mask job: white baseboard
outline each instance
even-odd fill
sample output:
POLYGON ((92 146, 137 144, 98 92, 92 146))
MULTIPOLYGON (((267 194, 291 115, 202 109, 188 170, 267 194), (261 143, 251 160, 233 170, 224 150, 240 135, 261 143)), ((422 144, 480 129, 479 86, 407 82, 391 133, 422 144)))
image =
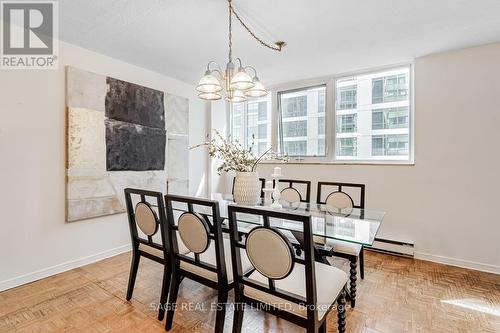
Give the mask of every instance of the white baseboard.
MULTIPOLYGON (((2 291, 51 276, 57 274, 79 267, 87 265, 123 253, 127 252, 131 250, 130 243, 116 248, 105 251, 89 256, 64 263, 40 270, 7 280, 0 281, 0 291, 2 291)), ((500 266, 498 266, 470 261, 458 259, 415 251, 414 254, 414 258, 417 259, 439 263, 475 270, 496 274, 500 274, 500 266)))
POLYGON ((420 252, 414 251, 414 258, 417 259, 443 264, 464 268, 497 274, 500 274, 500 266, 498 266, 470 261, 442 256, 436 255, 420 252))
POLYGON ((127 244, 119 247, 108 250, 92 255, 60 264, 20 276, 6 280, 0 282, 0 292, 9 289, 28 283, 48 277, 57 274, 76 268, 90 264, 131 250, 131 245, 127 244))

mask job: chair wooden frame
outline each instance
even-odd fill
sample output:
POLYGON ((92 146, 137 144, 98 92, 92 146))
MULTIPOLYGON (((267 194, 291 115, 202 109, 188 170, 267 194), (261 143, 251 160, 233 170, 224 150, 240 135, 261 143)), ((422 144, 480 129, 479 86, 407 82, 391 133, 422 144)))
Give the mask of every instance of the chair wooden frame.
POLYGON ((131 300, 133 292, 140 260, 142 256, 164 265, 164 269, 160 302, 158 313, 158 319, 163 320, 165 312, 165 308, 161 304, 165 304, 172 274, 170 259, 170 246, 166 231, 166 220, 163 193, 137 189, 128 188, 124 190, 131 238, 132 250, 132 258, 126 297, 127 300, 131 300), (159 224, 154 234, 145 238, 139 236, 132 198, 133 195, 139 196, 142 203, 151 204, 146 200, 149 198, 153 200, 155 205, 158 209, 157 224, 159 224), (163 258, 158 257, 151 254, 140 249, 141 244, 148 246, 162 252, 163 258), (152 237, 159 231, 161 232, 162 245, 155 242, 152 237))
MULTIPOLYGON (((279 183, 283 183, 288 184, 288 186, 279 190, 283 191, 287 188, 291 188, 296 190, 299 194, 301 203, 309 203, 310 201, 311 185, 311 181, 304 180, 286 179, 279 179, 279 183), (293 185, 296 184, 306 184, 306 195, 304 199, 302 195, 293 185)), ((291 231, 298 243, 294 242, 293 241, 293 245, 297 252, 297 255, 300 255, 303 246, 302 233, 299 231, 291 231)), ((315 248, 315 255, 316 261, 323 263, 328 264, 328 261, 323 257, 322 253, 315 248)), ((276 180, 273 180, 273 186, 276 186, 276 180)))
MULTIPOLYGON (((280 212, 252 207, 230 205, 228 208, 230 233, 233 274, 235 282, 235 307, 233 323, 233 333, 241 333, 244 313, 244 304, 255 306, 277 316, 307 329, 307 333, 326 333, 326 322, 327 314, 331 311, 331 307, 320 320, 318 319, 315 274, 314 244, 312 236, 311 217, 305 215, 280 212), (268 285, 262 284, 252 280, 243 274, 240 251, 234 249, 246 249, 246 243, 239 236, 237 218, 236 213, 244 213, 258 215, 263 218, 263 227, 271 229, 270 218, 277 218, 303 222, 304 246, 304 255, 302 259, 295 255, 291 258, 296 262, 305 266, 306 298, 276 288, 273 279, 268 278, 268 285), (244 285, 294 303, 306 306, 307 318, 298 315, 269 305, 245 295, 243 291, 244 285)), ((339 332, 345 332, 345 285, 333 303, 337 302, 338 316, 338 326, 339 332)))
POLYGON ((218 291, 218 302, 215 327, 215 332, 223 332, 224 323, 228 293, 232 286, 228 282, 226 267, 222 230, 222 219, 220 214, 218 201, 175 195, 166 195, 165 200, 167 211, 167 233, 168 235, 172 260, 171 259, 172 279, 168 301, 168 308, 165 329, 169 330, 172 328, 178 292, 181 281, 185 277, 214 289, 218 291), (194 213, 194 205, 208 207, 211 212, 212 221, 210 221, 206 215, 201 214, 204 218, 209 228, 208 238, 214 243, 216 262, 216 266, 200 261, 199 253, 194 255, 194 259, 188 256, 179 253, 177 238, 178 227, 175 224, 172 202, 187 204, 188 212, 194 213), (217 282, 183 269, 179 266, 182 261, 217 274, 217 282))
MULTIPOLYGON (((284 183, 289 185, 286 188, 290 188, 296 189, 299 193, 301 199, 300 201, 304 203, 309 203, 310 201, 311 187, 311 181, 302 180, 286 179, 279 179, 279 183, 284 183), (305 184, 306 186, 306 195, 304 199, 302 195, 293 185, 295 184, 305 184)), ((273 180, 273 186, 276 186, 276 182, 277 181, 273 180)), ((282 192, 285 188, 281 189, 280 187, 280 189, 282 192)))
MULTIPOLYGON (((317 204, 326 204, 326 198, 324 202, 321 199, 323 193, 321 188, 324 186, 334 186, 338 187, 338 191, 330 192, 329 194, 336 192, 341 192, 347 195, 351 200, 354 208, 365 209, 365 184, 348 183, 340 182, 318 182, 317 193, 317 204), (359 204, 356 205, 351 196, 342 190, 344 187, 356 188, 360 188, 360 197, 359 204)), ((350 261, 350 283, 349 296, 351 303, 351 307, 355 307, 357 272, 358 260, 358 256, 349 254, 347 253, 339 252, 332 250, 322 250, 322 255, 341 257, 350 261)), ((362 246, 359 255, 359 261, 360 275, 361 279, 364 279, 364 249, 362 246)))

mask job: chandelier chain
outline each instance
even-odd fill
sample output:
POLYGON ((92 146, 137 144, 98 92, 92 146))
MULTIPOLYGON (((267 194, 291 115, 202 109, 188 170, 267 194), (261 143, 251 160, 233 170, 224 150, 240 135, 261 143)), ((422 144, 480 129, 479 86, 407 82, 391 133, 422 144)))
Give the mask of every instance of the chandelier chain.
MULTIPOLYGON (((266 96, 268 93, 264 86, 257 77, 257 73, 254 67, 250 66, 244 66, 240 58, 236 58, 234 64, 232 49, 233 45, 232 38, 233 34, 232 27, 233 13, 236 18, 252 37, 265 47, 277 51, 281 51, 286 44, 284 41, 276 41, 274 45, 267 43, 256 35, 243 21, 233 7, 232 0, 227 0, 228 6, 228 51, 229 59, 224 70, 215 61, 209 61, 207 65, 206 72, 200 80, 196 88, 199 98, 206 100, 218 100, 222 98, 223 84, 225 87, 226 97, 226 101, 233 103, 243 102, 250 98, 256 98, 266 96), (248 70, 253 70, 253 77, 249 74, 248 70), (210 69, 213 63, 215 68, 210 69), (213 74, 217 73, 218 77, 213 74)), ((230 106, 232 110, 232 104, 230 106)))
POLYGON ((232 62, 232 12, 234 11, 232 7, 232 1, 230 0, 228 0, 229 10, 229 61, 232 62))
MULTIPOLYGON (((285 44, 284 42, 280 41, 279 41, 275 43, 277 45, 271 45, 267 43, 257 36, 243 21, 238 14, 234 9, 231 4, 231 0, 229 0, 229 6, 230 10, 235 16, 240 23, 254 39, 264 46, 270 49, 280 52, 285 44)), ((230 14, 230 27, 231 25, 231 12, 230 14)))

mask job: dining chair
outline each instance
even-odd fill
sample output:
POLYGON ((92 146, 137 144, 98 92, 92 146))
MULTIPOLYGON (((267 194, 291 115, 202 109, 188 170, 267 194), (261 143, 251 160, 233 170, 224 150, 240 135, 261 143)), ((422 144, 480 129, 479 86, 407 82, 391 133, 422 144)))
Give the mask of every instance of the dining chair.
MULTIPOLYGON (((261 198, 265 197, 264 196, 264 192, 263 190, 265 187, 266 179, 264 178, 259 178, 259 180, 261 183, 261 198)), ((235 183, 236 177, 233 177, 232 188, 231 194, 235 195, 234 194, 235 183)))
MULTIPOLYGON (((162 264, 164 267, 160 304, 165 304, 171 278, 171 265, 169 262, 169 241, 166 235, 166 220, 163 197, 163 193, 138 189, 128 188, 124 190, 132 247, 132 258, 127 291, 126 298, 129 301, 132 297, 140 260, 141 256, 162 264)), ((162 320, 166 309, 161 305, 158 310, 158 319, 162 320)))
MULTIPOLYGON (((172 259, 172 278, 168 300, 168 308, 165 329, 169 331, 172 327, 179 287, 183 278, 188 278, 218 291, 218 303, 216 309, 215 332, 223 332, 227 298, 233 283, 233 269, 232 271, 230 240, 222 236, 222 220, 219 210, 219 205, 218 201, 175 195, 166 195, 165 199, 167 214, 167 231, 172 259), (179 242, 178 237, 191 252, 186 255, 179 252, 179 242)), ((248 272, 252 267, 245 255, 242 259, 242 271, 248 272)))
MULTIPOLYGON (((311 182, 305 180, 283 179, 279 179, 281 198, 279 199, 290 203, 301 202, 306 203, 310 203, 311 182), (285 184, 285 187, 281 188, 281 184, 285 184)), ((276 182, 277 181, 273 180, 273 185, 276 186, 276 182)))
MULTIPOLYGON (((298 203, 309 203, 310 198, 310 194, 311 182, 303 180, 281 179, 278 181, 287 185, 279 191, 281 195, 280 200, 282 203, 286 203, 290 205, 298 203)), ((292 244, 296 251, 298 256, 301 254, 303 245, 303 237, 302 232, 295 230, 289 231, 294 237, 292 244)), ((328 263, 327 259, 315 248, 315 257, 318 262, 328 263)), ((274 180, 273 185, 275 186, 276 182, 274 180)), ((318 236, 313 236, 314 240, 318 236)))
MULTIPOLYGON (((347 208, 355 208, 364 209, 365 205, 365 185, 361 184, 334 182, 318 182, 317 195, 317 203, 327 205, 341 212, 347 208), (356 201, 352 198, 356 196, 356 201)), ((341 257, 349 260, 350 264, 350 287, 351 307, 355 306, 357 271, 357 264, 359 260, 360 276, 364 280, 364 251, 362 245, 339 240, 325 239, 325 243, 330 255, 341 257)))
POLYGON ((243 321, 245 304, 249 304, 307 329, 307 333, 326 332, 326 317, 337 302, 339 332, 345 332, 345 292, 348 278, 346 273, 332 266, 314 261, 314 245, 312 237, 311 217, 303 214, 295 214, 261 208, 229 205, 228 210, 232 260, 235 279, 235 307, 233 323, 233 333, 241 332, 243 321), (292 248, 290 241, 277 227, 273 226, 273 221, 293 223, 303 232, 305 245, 302 257, 296 255, 292 248), (255 215, 263 222, 249 230, 245 227, 246 237, 239 238, 238 214, 255 215), (243 255, 247 256, 255 270, 248 276, 243 269, 243 255))

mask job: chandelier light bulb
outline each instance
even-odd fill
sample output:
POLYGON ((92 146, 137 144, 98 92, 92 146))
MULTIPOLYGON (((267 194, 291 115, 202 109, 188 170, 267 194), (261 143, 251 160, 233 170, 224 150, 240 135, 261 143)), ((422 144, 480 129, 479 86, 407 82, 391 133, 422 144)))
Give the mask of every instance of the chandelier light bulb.
POLYGON ((231 80, 230 87, 231 89, 240 90, 244 90, 251 89, 254 85, 254 84, 251 77, 241 68, 240 68, 238 72, 235 74, 231 80))
POLYGON ((226 100, 230 102, 239 103, 246 101, 247 99, 243 91, 239 90, 230 90, 227 95, 226 100))
POLYGON ((249 97, 263 97, 267 95, 268 93, 264 86, 257 77, 254 77, 253 79, 254 87, 246 91, 245 90, 245 95, 249 97))
POLYGON ((197 86, 196 90, 201 93, 216 93, 222 90, 222 87, 218 79, 208 71, 207 71, 203 77, 200 80, 197 86))
POLYGON ((217 92, 203 92, 198 94, 198 97, 205 100, 218 100, 222 98, 221 94, 217 92))

